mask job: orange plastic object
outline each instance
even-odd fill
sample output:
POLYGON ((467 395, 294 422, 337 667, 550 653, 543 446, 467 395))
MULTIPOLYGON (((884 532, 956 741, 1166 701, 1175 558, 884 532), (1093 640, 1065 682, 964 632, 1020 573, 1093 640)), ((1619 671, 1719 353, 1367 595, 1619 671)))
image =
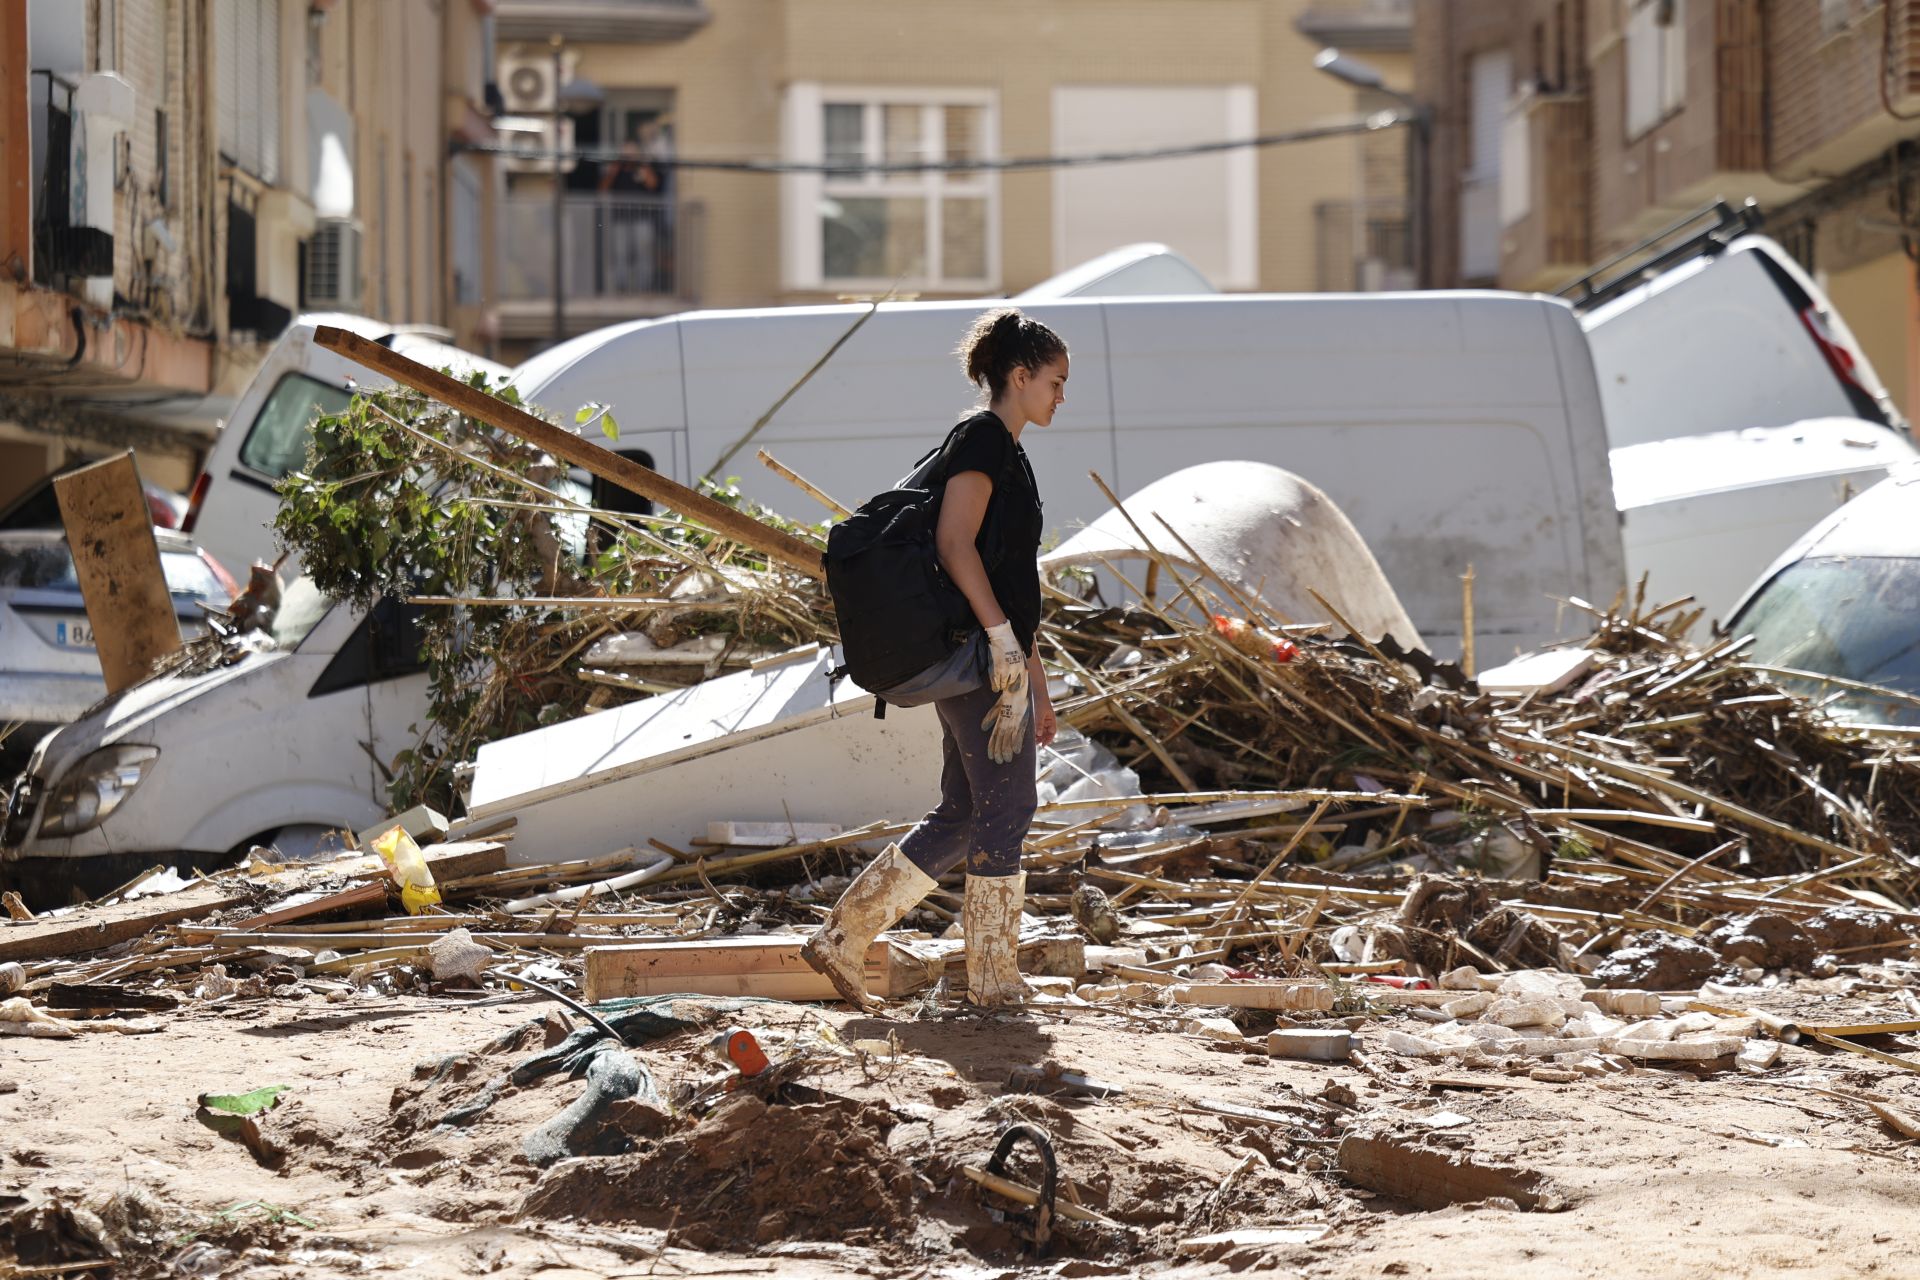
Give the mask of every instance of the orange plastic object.
POLYGON ((729 1033, 726 1044, 727 1055, 744 1077, 755 1077, 769 1067, 769 1060, 750 1031, 737 1029, 729 1033))

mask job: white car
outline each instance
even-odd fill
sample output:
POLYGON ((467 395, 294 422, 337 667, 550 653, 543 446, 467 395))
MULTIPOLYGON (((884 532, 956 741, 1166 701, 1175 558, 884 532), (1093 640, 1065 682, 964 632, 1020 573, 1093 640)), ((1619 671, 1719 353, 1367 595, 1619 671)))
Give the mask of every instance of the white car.
POLYGON ((1820 699, 1833 698, 1829 711, 1842 718, 1870 724, 1920 728, 1920 465, 1917 461, 1899 469, 1816 525, 1765 572, 1740 604, 1727 631, 1734 636, 1752 636, 1746 660, 1803 675, 1781 677, 1786 685, 1820 699), (1861 686, 1878 686, 1906 696, 1887 698, 1861 686))
POLYGON ((308 841, 325 829, 362 829, 388 813, 387 782, 379 765, 413 744, 426 721, 427 681, 420 658, 416 612, 385 600, 369 614, 326 602, 304 577, 288 587, 273 629, 274 648, 258 651, 230 648, 231 664, 156 676, 124 690, 40 742, 12 792, 0 838, 0 879, 34 900, 63 904, 75 892, 104 892, 157 862, 204 868, 226 863, 255 843, 308 841))
MULTIPOLYGON (((0 729, 10 729, 0 751, 28 748, 46 730, 73 720, 107 693, 78 581, 63 529, 0 530, 0 729)), ((219 565, 183 534, 156 528, 159 557, 184 639, 205 632, 204 606, 223 609, 237 592, 233 581, 219 565)))

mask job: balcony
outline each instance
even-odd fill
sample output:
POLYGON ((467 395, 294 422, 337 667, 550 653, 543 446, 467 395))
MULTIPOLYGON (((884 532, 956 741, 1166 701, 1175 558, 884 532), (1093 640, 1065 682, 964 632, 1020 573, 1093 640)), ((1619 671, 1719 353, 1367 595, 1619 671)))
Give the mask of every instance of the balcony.
POLYGON ((1499 281, 1503 287, 1524 291, 1553 291, 1584 272, 1591 256, 1589 222, 1590 113, 1588 99, 1582 95, 1528 95, 1514 103, 1507 116, 1503 151, 1509 162, 1502 176, 1499 281))
POLYGON ((30 129, 35 160, 33 281, 57 290, 79 292, 83 278, 114 276, 114 250, 112 234, 73 222, 73 133, 75 84, 52 72, 37 70, 31 73, 30 129))
MULTIPOLYGON (((683 311, 696 303, 703 207, 698 203, 658 197, 569 192, 563 199, 562 283, 568 336, 620 321, 683 311)), ((509 195, 503 204, 501 295, 502 336, 509 339, 536 339, 552 337, 554 205, 548 194, 509 195)))
POLYGON ((708 24, 714 16, 703 0, 501 0, 495 12, 497 40, 544 42, 556 34, 573 43, 661 43, 684 39, 708 24))

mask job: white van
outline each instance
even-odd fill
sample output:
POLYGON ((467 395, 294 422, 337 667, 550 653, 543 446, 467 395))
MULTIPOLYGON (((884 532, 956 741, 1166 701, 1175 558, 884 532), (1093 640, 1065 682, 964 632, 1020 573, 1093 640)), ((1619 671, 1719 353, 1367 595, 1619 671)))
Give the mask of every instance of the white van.
POLYGON ((272 559, 276 553, 272 524, 280 502, 273 485, 305 463, 311 426, 316 417, 346 409, 354 390, 382 390, 393 385, 380 375, 311 342, 319 326, 341 327, 437 369, 449 369, 461 378, 478 369, 497 379, 509 373, 506 367, 440 341, 446 331, 419 327, 396 327, 353 314, 311 313, 299 316, 275 344, 245 390, 218 436, 192 491, 183 529, 244 580, 245 568, 257 558, 272 559))
POLYGON ((415 612, 385 600, 366 615, 344 604, 329 605, 304 577, 291 585, 272 628, 276 647, 209 670, 184 670, 137 683, 41 741, 14 787, 0 831, 0 879, 35 900, 64 904, 74 890, 101 893, 162 860, 186 868, 220 866, 256 843, 299 842, 327 829, 361 830, 388 813, 388 786, 378 764, 412 745, 426 723, 427 689, 415 612))
MULTIPOLYGON (((1254 460, 1278 465, 1320 486, 1364 536, 1422 636, 1449 656, 1462 632, 1460 575, 1473 564, 1478 651, 1487 657, 1548 642, 1562 631, 1558 595, 1610 601, 1625 582, 1599 399, 1584 337, 1570 307, 1553 299, 1486 292, 1417 294, 1080 297, 1023 302, 1024 310, 1062 334, 1073 354, 1065 405, 1051 426, 1022 436, 1044 493, 1046 521, 1056 542, 1110 507, 1087 473, 1096 471, 1120 495, 1203 460, 1254 460)), ((524 399, 565 417, 587 402, 609 403, 622 428, 615 446, 683 484, 695 484, 868 308, 860 305, 698 312, 613 327, 563 343, 521 365, 512 380, 524 399)), ((724 468, 749 496, 789 515, 819 518, 812 501, 754 460, 760 447, 849 507, 892 484, 977 397, 951 352, 989 301, 886 303, 724 468)))
POLYGON ((1580 315, 1591 349, 1613 447, 1826 418, 1855 418, 1905 435, 1908 427, 1849 327, 1811 277, 1775 241, 1755 233, 1762 219, 1752 202, 1737 210, 1720 202, 1611 259, 1561 293, 1580 315))

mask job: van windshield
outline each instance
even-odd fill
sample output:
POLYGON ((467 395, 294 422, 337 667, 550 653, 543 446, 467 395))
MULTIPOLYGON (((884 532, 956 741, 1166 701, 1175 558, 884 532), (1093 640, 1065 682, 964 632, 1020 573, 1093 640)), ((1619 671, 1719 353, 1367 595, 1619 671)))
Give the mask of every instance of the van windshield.
POLYGON ((287 374, 280 380, 266 400, 242 444, 238 460, 246 467, 277 481, 305 464, 309 432, 316 417, 342 412, 350 402, 352 393, 301 374, 287 374))
POLYGON ((271 632, 277 648, 282 651, 292 651, 303 641, 329 609, 330 604, 308 576, 302 575, 287 586, 283 593, 281 605, 273 621, 271 632))
MULTIPOLYGON (((1920 559, 1858 557, 1846 559, 1807 559, 1791 565, 1766 584, 1737 619, 1734 630, 1755 637, 1748 657, 1754 662, 1884 687, 1920 698, 1920 559)), ((1789 681, 1796 689, 1818 698, 1840 695, 1829 710, 1849 720, 1879 724, 1920 725, 1920 702, 1885 698, 1866 691, 1812 681, 1789 681)))

